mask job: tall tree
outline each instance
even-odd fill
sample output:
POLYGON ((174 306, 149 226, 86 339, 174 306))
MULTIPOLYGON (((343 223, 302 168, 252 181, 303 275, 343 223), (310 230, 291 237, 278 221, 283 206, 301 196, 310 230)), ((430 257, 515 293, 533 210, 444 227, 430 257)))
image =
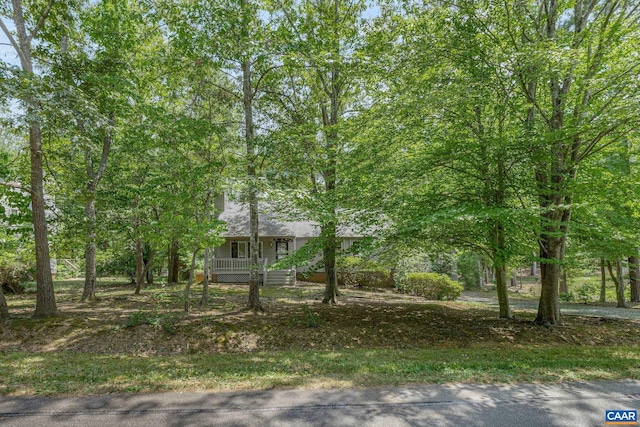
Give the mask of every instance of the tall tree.
POLYGON ((581 164, 585 159, 627 135, 632 129, 638 114, 638 59, 631 53, 638 41, 637 25, 640 14, 640 6, 633 1, 601 0, 534 0, 522 2, 498 4, 490 1, 447 2, 452 8, 461 10, 474 25, 478 34, 504 45, 504 51, 508 56, 503 64, 503 75, 514 79, 518 89, 517 94, 528 106, 522 109, 523 123, 522 136, 530 152, 530 165, 535 175, 539 212, 538 240, 542 288, 536 323, 553 325, 560 322, 558 286, 574 201, 574 184, 581 164))
MULTIPOLYGON (((536 322, 544 324, 559 324, 558 286, 560 266, 565 250, 566 238, 571 220, 573 197, 572 186, 578 172, 578 166, 584 159, 624 136, 637 118, 638 98, 628 100, 627 95, 630 90, 638 94, 638 80, 630 77, 640 64, 637 59, 624 58, 638 40, 637 23, 640 16, 640 5, 624 1, 575 0, 566 6, 555 0, 539 1, 529 12, 534 19, 521 28, 529 40, 514 43, 514 47, 527 53, 530 39, 538 53, 545 49, 552 58, 545 64, 536 61, 518 69, 518 78, 523 94, 530 103, 528 126, 537 133, 535 139, 537 143, 535 170, 541 216, 541 230, 539 237, 542 289, 536 322)), ((508 26, 509 32, 517 29, 508 26)))
POLYGON ((57 309, 51 272, 44 189, 42 133, 41 124, 41 100, 38 93, 34 89, 36 85, 35 60, 33 53, 33 43, 41 34, 44 26, 50 20, 50 16, 56 0, 49 0, 45 3, 25 3, 21 0, 12 0, 11 7, 3 8, 3 14, 0 18, 0 26, 14 49, 19 58, 22 73, 24 77, 32 86, 18 94, 26 113, 26 120, 29 130, 30 168, 30 188, 36 261, 36 278, 37 286, 36 305, 34 317, 40 318, 53 316, 57 314, 57 309), (15 33, 10 31, 5 21, 5 15, 9 18, 15 29, 15 33))
POLYGON ((266 21, 268 14, 260 1, 240 0, 229 2, 210 0, 197 5, 187 2, 180 4, 175 12, 179 18, 172 22, 172 27, 175 32, 174 42, 181 50, 185 56, 197 63, 207 63, 218 69, 228 77, 222 81, 210 80, 202 83, 214 86, 237 101, 242 110, 242 139, 244 146, 244 157, 243 192, 249 205, 250 245, 250 282, 247 308, 254 311, 263 310, 259 296, 259 290, 258 227, 258 200, 262 185, 259 168, 262 151, 260 147, 261 137, 257 123, 256 105, 260 95, 260 86, 264 76, 276 67, 270 52, 269 28, 266 21))
MULTIPOLYGON (((631 145, 625 140, 617 144, 612 144, 582 163, 581 168, 582 174, 577 177, 574 187, 574 198, 576 206, 573 210, 573 234, 566 252, 569 257, 576 253, 586 253, 602 258, 603 274, 607 269, 616 287, 618 307, 626 307, 624 276, 621 272, 624 260, 637 251, 637 243, 640 238, 640 223, 636 213, 638 208, 639 189, 636 184, 638 176, 632 165, 631 145)), ((633 259, 630 258, 629 273, 630 283, 633 276, 633 259)))
POLYGON ((376 52, 371 67, 370 95, 374 104, 363 114, 353 158, 356 164, 349 177, 350 185, 359 190, 361 211, 371 210, 389 222, 382 229, 391 245, 413 247, 428 251, 447 251, 454 247, 471 249, 493 260, 501 318, 512 318, 507 295, 508 268, 516 256, 522 257, 530 247, 522 226, 530 221, 525 208, 533 201, 528 196, 527 173, 523 164, 528 155, 517 138, 520 124, 515 113, 519 105, 512 95, 514 83, 501 76, 501 64, 505 60, 502 45, 480 35, 463 11, 445 7, 408 7, 403 15, 381 16, 374 31, 369 36, 369 53, 376 52), (393 186, 381 186, 380 182, 393 182, 393 186))
MULTIPOLYGON (((97 225, 96 203, 98 187, 106 170, 108 158, 115 137, 117 117, 127 118, 132 102, 136 97, 132 90, 133 69, 141 63, 133 59, 141 44, 142 29, 140 23, 140 13, 127 0, 107 0, 85 5, 74 21, 67 23, 63 42, 56 54, 57 59, 51 68, 53 76, 60 85, 66 84, 65 96, 59 104, 67 103, 68 113, 59 115, 57 128, 62 129, 72 127, 68 131, 69 145, 61 150, 60 156, 66 156, 71 163, 83 164, 83 177, 70 185, 82 185, 85 189, 77 203, 84 203, 84 216, 82 221, 85 235, 85 283, 82 299, 94 300, 96 283, 97 225)), ((66 173, 76 169, 72 164, 64 168, 66 173)), ((70 195, 77 197, 77 191, 70 191, 70 195)))
MULTIPOLYGON (((283 67, 273 80, 267 94, 272 102, 272 118, 279 126, 277 163, 271 176, 293 195, 293 208, 303 219, 319 222, 321 235, 313 244, 322 252, 322 264, 326 275, 324 303, 335 304, 338 293, 336 274, 336 257, 340 249, 338 233, 344 211, 340 201, 340 182, 346 172, 340 170, 341 158, 346 155, 348 140, 344 130, 349 109, 354 109, 357 103, 359 48, 365 21, 362 15, 365 10, 365 2, 357 0, 349 1, 332 0, 317 2, 272 1, 272 6, 279 31, 279 42, 284 53, 283 67)), ((310 244, 305 253, 314 257, 310 244)))

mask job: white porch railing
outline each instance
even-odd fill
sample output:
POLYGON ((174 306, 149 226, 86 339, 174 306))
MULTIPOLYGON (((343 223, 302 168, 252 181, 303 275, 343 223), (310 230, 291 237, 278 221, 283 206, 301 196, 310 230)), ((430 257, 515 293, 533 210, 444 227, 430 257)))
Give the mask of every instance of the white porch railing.
MULTIPOLYGON (((245 271, 249 270, 250 264, 250 258, 213 258, 213 267, 214 271, 245 271)), ((268 259, 266 258, 257 260, 262 269, 265 269, 268 263, 268 259)))

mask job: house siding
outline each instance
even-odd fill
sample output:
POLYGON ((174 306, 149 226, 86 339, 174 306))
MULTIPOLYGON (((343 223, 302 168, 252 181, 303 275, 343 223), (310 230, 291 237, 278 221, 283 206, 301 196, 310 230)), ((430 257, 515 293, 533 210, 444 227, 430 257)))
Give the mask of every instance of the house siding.
MULTIPOLYGON (((263 242, 263 258, 268 258, 268 264, 273 264, 276 260, 276 250, 275 239, 280 239, 285 237, 279 237, 268 236, 264 237, 260 237, 259 241, 263 242)), ((231 258, 231 243, 235 241, 249 241, 249 237, 227 237, 224 244, 214 249, 214 255, 218 258, 231 258)), ((311 267, 315 266, 319 267, 312 269, 319 274, 317 281, 323 281, 322 277, 324 270, 324 265, 317 265, 322 262, 322 257, 320 253, 305 266, 296 267, 297 273, 305 273, 309 271, 311 267)), ((289 245, 289 252, 292 253, 307 243, 312 238, 306 237, 291 238, 289 245)), ((353 238, 342 238, 341 249, 346 250, 350 249, 355 241, 362 240, 359 238, 353 238)))
MULTIPOLYGON (((215 257, 220 258, 231 258, 231 243, 236 241, 239 242, 243 241, 245 242, 249 242, 249 238, 245 237, 239 237, 237 238, 227 238, 224 244, 214 249, 215 257)), ((260 237, 259 239, 263 244, 263 258, 267 258, 269 264, 275 262, 276 256, 276 252, 274 240, 274 237, 260 237)), ((290 241, 290 251, 292 248, 292 244, 290 241)))

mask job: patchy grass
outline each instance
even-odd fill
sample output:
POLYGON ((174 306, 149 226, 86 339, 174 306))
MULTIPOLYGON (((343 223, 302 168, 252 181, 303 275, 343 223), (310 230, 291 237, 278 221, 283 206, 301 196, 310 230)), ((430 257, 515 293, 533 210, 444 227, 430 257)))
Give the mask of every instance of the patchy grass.
POLYGON ((565 349, 551 346, 541 346, 529 348, 502 348, 444 349, 413 349, 398 351, 390 349, 355 349, 343 351, 296 351, 260 352, 253 354, 233 354, 165 356, 143 358, 119 355, 91 355, 67 352, 47 354, 9 353, 1 356, 0 373, 0 393, 15 395, 79 395, 113 393, 179 391, 214 391, 257 388, 292 387, 320 388, 337 387, 364 387, 421 383, 465 382, 484 383, 536 381, 555 381, 628 378, 640 378, 640 354, 637 347, 606 348, 602 347, 578 347, 569 352, 565 349))
MULTIPOLYGON (((533 325, 534 312, 516 311, 519 321, 498 320, 496 312, 469 304, 450 302, 431 302, 389 291, 376 293, 352 289, 343 290, 339 306, 322 305, 322 287, 313 285, 261 289, 261 297, 267 313, 255 314, 245 311, 247 285, 212 285, 210 305, 183 314, 184 299, 182 286, 154 285, 136 297, 130 285, 111 281, 99 284, 99 301, 80 303, 82 281, 68 281, 56 285, 61 316, 43 320, 30 319, 35 302, 33 293, 8 297, 12 320, 0 326, 0 394, 84 394, 289 387, 332 387, 375 386, 448 381, 495 382, 578 380, 605 378, 640 378, 640 349, 637 334, 640 322, 590 317, 565 316, 561 326, 549 328, 533 325)), ((193 304, 197 308, 200 286, 194 287, 193 304)))

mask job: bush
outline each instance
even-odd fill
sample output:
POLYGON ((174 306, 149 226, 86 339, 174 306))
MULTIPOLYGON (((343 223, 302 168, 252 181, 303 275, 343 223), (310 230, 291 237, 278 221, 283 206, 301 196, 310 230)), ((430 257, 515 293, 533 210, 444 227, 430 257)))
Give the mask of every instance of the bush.
POLYGON ((412 273, 423 272, 431 272, 431 263, 427 255, 422 253, 417 254, 410 254, 402 256, 401 258, 397 260, 393 277, 396 288, 402 290, 406 288, 407 283, 406 283, 408 275, 412 273))
POLYGON ((563 302, 574 302, 575 300, 575 295, 571 292, 567 292, 569 293, 559 293, 559 300, 563 302))
POLYGON ((346 257, 339 260, 337 264, 338 269, 337 276, 337 281, 339 286, 358 286, 381 287, 393 287, 393 280, 391 272, 385 267, 379 263, 373 260, 368 260, 356 257, 346 257))
POLYGON ((341 271, 337 272, 337 280, 339 286, 364 286, 380 288, 392 288, 394 285, 393 279, 390 271, 354 270, 356 271, 341 271))
POLYGON ((600 286, 598 283, 588 282, 581 285, 575 289, 575 296, 577 301, 584 302, 598 301, 600 292, 600 286))
POLYGON ((447 276, 435 273, 410 273, 407 277, 405 286, 401 291, 414 295, 421 296, 427 299, 434 300, 456 300, 461 294, 464 287, 460 284, 453 281, 447 276))
POLYGON ((129 315, 124 326, 127 328, 135 327, 141 325, 150 325, 156 330, 161 329, 167 333, 172 334, 176 333, 176 323, 177 313, 160 313, 155 309, 151 311, 144 311, 140 310, 129 315))
POLYGON ((33 268, 29 264, 18 261, 10 260, 6 258, 2 258, 0 261, 0 283, 5 293, 18 294, 23 293, 26 289, 20 283, 31 279, 30 274, 33 268))
POLYGON ((106 254, 98 258, 97 272, 98 276, 102 277, 107 276, 121 276, 128 277, 132 282, 135 282, 135 271, 136 269, 135 252, 128 249, 117 253, 114 253, 110 251, 106 254))

